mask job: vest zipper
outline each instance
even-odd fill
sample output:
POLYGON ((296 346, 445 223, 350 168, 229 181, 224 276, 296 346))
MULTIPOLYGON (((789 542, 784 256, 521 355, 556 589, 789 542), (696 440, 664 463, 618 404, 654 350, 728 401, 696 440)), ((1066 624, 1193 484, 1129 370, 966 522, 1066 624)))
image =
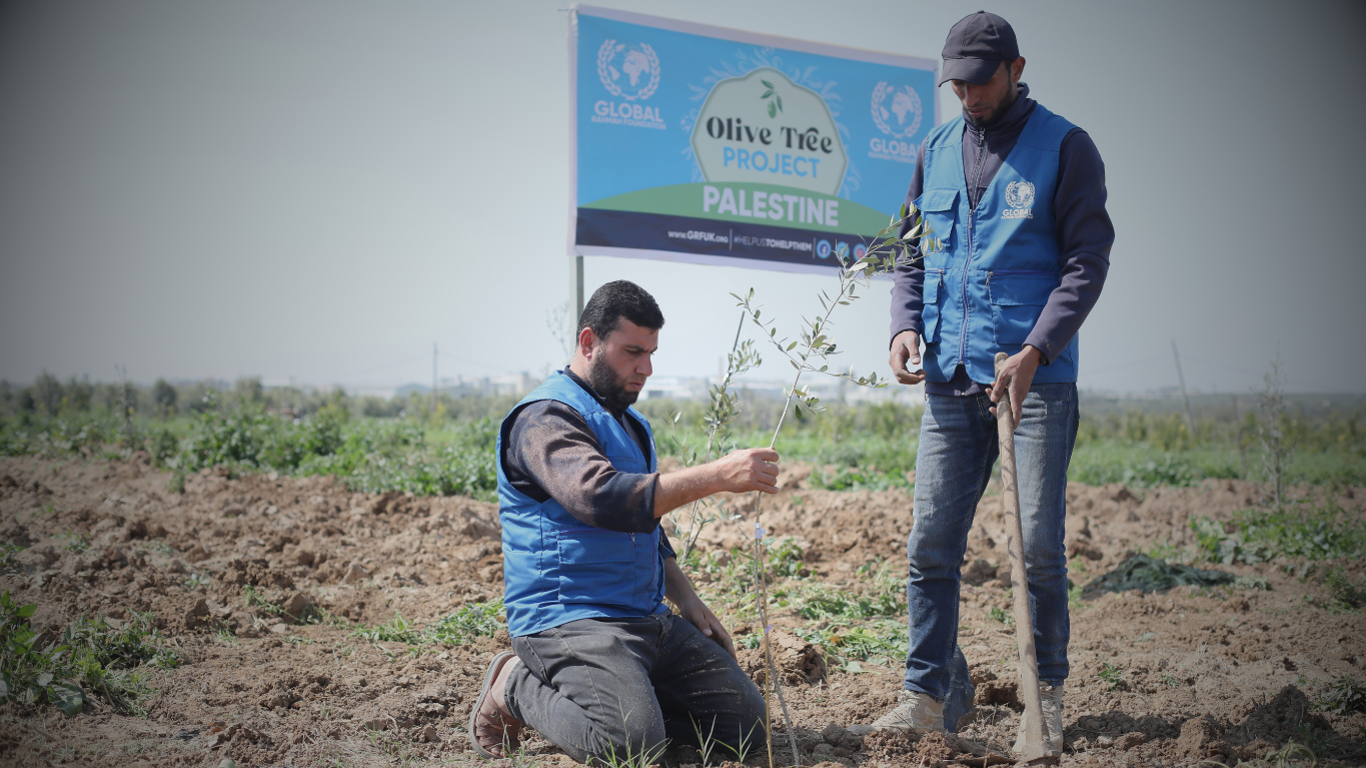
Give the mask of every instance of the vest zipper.
POLYGON ((966 365, 966 347, 970 313, 968 298, 968 283, 969 269, 973 252, 973 227, 976 207, 980 202, 980 198, 973 200, 973 195, 979 187, 984 164, 986 137, 986 131, 984 127, 977 136, 977 141, 979 149, 977 165, 972 186, 968 193, 970 201, 970 208, 967 231, 967 248, 964 265, 961 292, 964 310, 963 325, 960 337, 960 347, 959 356, 960 364, 966 365))

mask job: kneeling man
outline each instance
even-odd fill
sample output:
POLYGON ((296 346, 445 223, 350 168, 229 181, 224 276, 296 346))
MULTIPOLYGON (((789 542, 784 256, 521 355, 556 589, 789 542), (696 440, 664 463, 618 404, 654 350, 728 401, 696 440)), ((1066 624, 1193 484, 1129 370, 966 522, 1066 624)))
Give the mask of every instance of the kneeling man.
POLYGON ((576 351, 571 364, 521 401, 503 421, 497 447, 507 621, 514 649, 493 658, 471 715, 468 735, 476 751, 486 757, 505 757, 525 723, 580 762, 620 760, 659 748, 666 740, 696 745, 699 735, 735 746, 762 733, 765 710, 764 696, 737 665, 732 640, 682 572, 658 519, 675 508, 717 492, 775 492, 778 454, 768 449, 740 450, 711 463, 660 476, 649 422, 631 407, 651 372, 663 317, 653 297, 632 282, 616 281, 596 290, 580 316, 576 351), (666 596, 681 613, 675 616, 664 603, 666 596))

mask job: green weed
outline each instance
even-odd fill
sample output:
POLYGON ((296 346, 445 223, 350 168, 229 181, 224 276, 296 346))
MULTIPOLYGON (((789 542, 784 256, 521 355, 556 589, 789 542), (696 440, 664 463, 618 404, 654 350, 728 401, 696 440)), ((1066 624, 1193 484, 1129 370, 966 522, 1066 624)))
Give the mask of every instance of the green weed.
POLYGON ((992 620, 1007 626, 1013 626, 1013 617, 1005 610, 998 606, 992 606, 987 616, 992 620))
POLYGON ((262 607, 269 615, 279 616, 285 614, 282 607, 269 601, 253 586, 249 584, 244 587, 242 595, 244 603, 247 607, 262 607))
POLYGON ((1109 690, 1114 690, 1120 686, 1124 681, 1124 672, 1119 668, 1109 663, 1105 663, 1098 674, 1099 679, 1106 684, 1109 690))
POLYGON ((829 473, 823 467, 813 471, 809 478, 810 487, 818 489, 839 491, 844 490, 869 490, 880 491, 895 488, 905 488, 909 486, 904 474, 898 475, 890 475, 879 471, 873 467, 864 468, 856 467, 837 467, 829 473))
POLYGON ((1366 687, 1359 683, 1351 676, 1342 676, 1332 686, 1320 694, 1314 702, 1317 709, 1338 715, 1345 715, 1357 712, 1366 712, 1366 687))
POLYGON ((367 628, 361 628, 353 631, 352 636, 364 639, 373 642, 398 642, 410 644, 416 644, 422 642, 422 632, 414 625, 406 619, 397 611, 391 620, 382 624, 367 628))
POLYGON ((39 648, 40 638, 28 621, 36 611, 36 604, 18 606, 7 592, 0 593, 0 701, 10 701, 29 706, 51 704, 70 716, 82 711, 92 695, 99 695, 118 709, 137 715, 146 715, 141 703, 154 693, 145 680, 145 668, 149 666, 168 669, 179 664, 180 658, 168 649, 154 626, 151 614, 134 614, 127 623, 117 624, 103 617, 89 618, 83 616, 65 628, 59 637, 43 648, 39 648))
POLYGON ((779 578, 789 578, 804 577, 810 574, 803 563, 804 552, 793 538, 787 537, 776 539, 769 537, 762 542, 768 554, 767 560, 770 573, 779 578))
POLYGON ((799 627, 792 630, 805 641, 823 647, 827 653, 839 661, 846 663, 880 658, 887 659, 905 658, 908 648, 905 620, 875 619, 855 622, 834 622, 822 627, 799 627))
POLYGON ((428 641, 448 645, 460 645, 477 636, 492 636, 503 625, 498 619, 504 615, 502 600, 492 600, 482 603, 468 604, 440 619, 426 630, 424 634, 428 641))
POLYGON ((737 762, 744 763, 754 750, 756 745, 752 742, 759 723, 757 723, 745 733, 741 735, 737 745, 733 746, 722 742, 721 746, 728 750, 734 755, 737 762))
POLYGON ((898 576, 887 564, 866 563, 857 570, 858 588, 832 586, 821 582, 805 582, 782 589, 774 589, 771 596, 779 606, 795 608, 798 615, 805 619, 821 621, 846 621, 887 616, 903 616, 906 610, 906 578, 898 576))
POLYGON ((25 548, 12 542, 0 542, 0 573, 4 573, 19 570, 20 566, 17 556, 25 548))
POLYGON ((1086 605, 1083 600, 1084 588, 1081 584, 1073 583, 1069 578, 1068 599, 1068 606, 1070 611, 1078 611, 1084 609, 1086 605))
POLYGON ((1329 593, 1325 608, 1333 612, 1343 613, 1358 610, 1366 605, 1366 578, 1352 580, 1344 569, 1340 568, 1329 569, 1324 577, 1323 582, 1329 593))
POLYGON ((488 602, 469 604, 439 619, 424 629, 420 629, 397 612, 389 622, 372 627, 354 629, 352 636, 375 642, 399 642, 411 645, 439 644, 448 646, 461 645, 478 636, 491 636, 504 625, 498 620, 505 615, 501 599, 488 602))
POLYGON ((1244 510, 1236 513, 1230 523, 1222 524, 1204 516, 1192 518, 1190 525, 1196 535, 1201 553, 1210 560, 1228 564, 1238 562, 1253 564, 1280 557, 1313 560, 1336 558, 1359 558, 1366 555, 1366 531, 1359 514, 1346 511, 1331 503, 1322 506, 1281 511, 1267 510, 1244 510))

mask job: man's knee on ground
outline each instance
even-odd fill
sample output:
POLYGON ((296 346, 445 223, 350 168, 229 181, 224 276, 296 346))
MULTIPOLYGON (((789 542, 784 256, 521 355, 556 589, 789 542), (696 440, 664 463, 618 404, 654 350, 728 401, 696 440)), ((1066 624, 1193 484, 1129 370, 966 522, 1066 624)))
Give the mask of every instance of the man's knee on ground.
POLYGON ((635 718, 627 717, 623 723, 609 732, 605 729, 597 729, 595 749, 590 750, 589 764, 608 765, 641 765, 646 763, 641 757, 655 757, 666 742, 665 728, 661 721, 651 721, 647 718, 635 718))
POLYGON ((721 755, 753 754, 754 750, 765 740, 765 711, 761 704, 758 711, 739 715, 721 715, 706 719, 701 722, 694 721, 695 737, 687 740, 695 746, 701 746, 708 742, 714 747, 722 747, 721 755))

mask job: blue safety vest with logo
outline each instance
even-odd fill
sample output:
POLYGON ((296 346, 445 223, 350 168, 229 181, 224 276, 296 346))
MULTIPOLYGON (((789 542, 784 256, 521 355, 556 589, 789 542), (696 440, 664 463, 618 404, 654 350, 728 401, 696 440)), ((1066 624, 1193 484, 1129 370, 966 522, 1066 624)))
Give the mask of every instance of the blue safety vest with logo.
MULTIPOLYGON (((1060 285, 1060 255, 1053 208, 1062 140, 1076 126, 1037 104, 1016 143, 973 210, 970 205, 963 164, 964 121, 961 116, 932 130, 926 141, 923 193, 915 202, 932 237, 942 241, 939 250, 924 249, 923 338, 927 348, 922 365, 930 381, 949 382, 958 364, 964 364, 971 380, 984 383, 994 381, 994 353, 1018 354, 1052 293, 1060 285)), ((1036 369, 1035 383, 1076 382, 1079 344, 1075 336, 1058 356, 1036 369)))
POLYGON ((655 473, 657 465, 653 437, 646 419, 632 408, 626 412, 644 428, 650 447, 648 458, 624 425, 572 379, 560 371, 527 396, 504 419, 497 442, 497 471, 505 587, 504 601, 509 632, 514 637, 530 635, 580 619, 641 617, 668 610, 664 603, 664 577, 659 526, 650 533, 622 533, 591 526, 574 517, 551 497, 542 503, 513 487, 503 467, 503 446, 515 417, 526 404, 551 399, 573 407, 587 422, 613 467, 624 473, 655 473))

